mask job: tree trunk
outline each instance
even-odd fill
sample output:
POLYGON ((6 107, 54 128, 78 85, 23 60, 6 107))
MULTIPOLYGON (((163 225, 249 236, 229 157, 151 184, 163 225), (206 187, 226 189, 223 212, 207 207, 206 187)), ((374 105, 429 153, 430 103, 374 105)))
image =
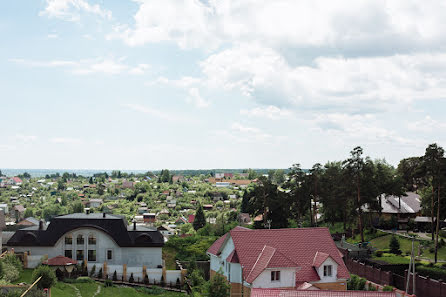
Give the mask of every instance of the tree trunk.
POLYGON ((440 185, 438 186, 437 201, 437 211, 436 224, 436 228, 435 245, 435 263, 437 263, 438 245, 439 230, 440 220, 440 185))
POLYGON ((360 188, 359 180, 359 177, 358 175, 357 182, 357 187, 358 211, 358 221, 359 229, 361 237, 361 242, 362 242, 366 241, 364 239, 363 227, 362 220, 361 203, 360 188))
POLYGON ((314 226, 313 217, 313 209, 311 199, 311 195, 310 197, 310 202, 309 206, 310 204, 310 210, 309 208, 310 212, 310 223, 312 227, 314 226))
POLYGON ((431 207, 431 233, 432 241, 434 241, 434 198, 435 196, 434 185, 432 185, 432 190, 431 207))

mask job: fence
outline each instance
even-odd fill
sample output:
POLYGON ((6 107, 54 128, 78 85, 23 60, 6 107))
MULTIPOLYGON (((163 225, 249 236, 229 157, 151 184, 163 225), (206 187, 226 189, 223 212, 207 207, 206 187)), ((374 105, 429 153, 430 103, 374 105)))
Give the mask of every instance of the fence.
MULTIPOLYGON (((358 275, 380 285, 390 285, 404 291, 407 281, 407 270, 404 277, 390 271, 386 271, 345 257, 345 263, 350 272, 358 275)), ((416 274, 416 290, 415 295, 422 297, 442 297, 446 296, 446 283, 416 274)), ((410 286, 408 292, 413 294, 412 281, 412 276, 410 279, 410 286)))

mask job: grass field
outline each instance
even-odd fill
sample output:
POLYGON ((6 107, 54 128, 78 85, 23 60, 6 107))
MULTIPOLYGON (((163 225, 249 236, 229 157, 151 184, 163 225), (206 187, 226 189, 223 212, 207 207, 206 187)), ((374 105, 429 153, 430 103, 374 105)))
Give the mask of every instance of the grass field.
MULTIPOLYGON (((376 238, 371 240, 370 243, 373 247, 380 250, 389 249, 390 240, 392 236, 391 234, 376 238)), ((390 256, 388 257, 376 257, 377 260, 382 260, 392 264, 404 264, 409 263, 409 258, 401 256, 390 256)), ((397 236, 398 240, 400 244, 400 250, 405 254, 410 254, 412 245, 412 240, 397 236)), ((424 248, 421 257, 429 259, 433 261, 434 257, 434 254, 429 252, 429 248, 424 248)), ((438 260, 446 260, 446 247, 441 247, 438 252, 438 260)), ((418 252, 418 247, 421 243, 419 241, 415 241, 414 245, 416 255, 418 252)))
POLYGON ((20 273, 19 278, 15 283, 22 283, 22 282, 30 284, 32 281, 32 277, 33 269, 25 269, 20 273))
POLYGON ((79 291, 82 297, 92 297, 97 291, 99 285, 101 288, 101 290, 97 297, 110 297, 114 296, 133 297, 146 297, 157 296, 176 297, 185 296, 185 294, 160 290, 155 293, 147 293, 142 290, 136 289, 134 288, 117 286, 111 287, 104 287, 102 283, 76 283, 70 284, 59 282, 52 288, 52 297, 70 297, 77 296, 76 290, 72 287, 76 287, 79 291))

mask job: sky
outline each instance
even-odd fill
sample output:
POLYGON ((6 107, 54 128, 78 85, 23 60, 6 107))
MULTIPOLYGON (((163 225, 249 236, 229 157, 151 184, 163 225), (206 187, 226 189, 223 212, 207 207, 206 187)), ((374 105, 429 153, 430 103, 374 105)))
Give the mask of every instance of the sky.
POLYGON ((227 0, 10 0, 0 2, 0 168, 132 169, 287 168, 296 162, 309 169, 313 164, 346 159, 353 148, 360 145, 371 159, 384 158, 396 166, 401 158, 423 155, 427 145, 434 142, 444 147, 446 143, 446 1, 378 0, 362 1, 227 0))

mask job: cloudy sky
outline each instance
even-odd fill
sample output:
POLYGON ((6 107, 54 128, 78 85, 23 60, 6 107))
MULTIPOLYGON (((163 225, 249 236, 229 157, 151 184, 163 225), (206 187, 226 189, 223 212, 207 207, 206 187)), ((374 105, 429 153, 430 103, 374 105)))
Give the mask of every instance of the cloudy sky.
POLYGON ((308 168, 316 162, 345 159, 352 148, 360 144, 371 158, 384 158, 395 166, 401 158, 422 154, 430 142, 446 146, 446 1, 378 0, 363 1, 227 0, 40 0, 0 1, 0 168, 147 169, 172 168, 285 168, 297 162, 308 168))

